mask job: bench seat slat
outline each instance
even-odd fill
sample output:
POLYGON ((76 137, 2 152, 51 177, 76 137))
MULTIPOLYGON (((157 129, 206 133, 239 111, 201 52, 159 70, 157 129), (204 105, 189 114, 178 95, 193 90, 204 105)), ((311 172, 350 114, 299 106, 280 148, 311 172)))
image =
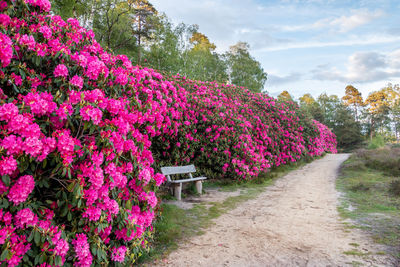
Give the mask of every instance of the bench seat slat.
POLYGON ((189 179, 175 180, 171 180, 170 183, 181 183, 195 181, 208 179, 205 177, 196 177, 194 178, 189 179))
POLYGON ((179 166, 163 167, 162 166, 161 171, 164 175, 179 174, 185 174, 189 173, 196 172, 195 166, 193 165, 189 165, 185 166, 179 166))

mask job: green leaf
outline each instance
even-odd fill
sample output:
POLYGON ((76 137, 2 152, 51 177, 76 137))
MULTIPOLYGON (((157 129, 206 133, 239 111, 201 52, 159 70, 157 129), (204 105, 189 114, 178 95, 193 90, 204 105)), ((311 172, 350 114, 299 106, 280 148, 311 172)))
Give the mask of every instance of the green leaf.
POLYGON ((33 240, 34 235, 34 231, 32 231, 29 236, 28 235, 27 241, 30 242, 33 240))
POLYGON ((93 246, 95 245, 91 246, 91 250, 93 255, 96 256, 97 250, 95 246, 93 246))
POLYGON ((61 212, 60 216, 63 217, 67 215, 68 209, 68 204, 65 204, 62 209, 61 212))
POLYGON ((60 256, 56 256, 55 261, 55 265, 61 266, 62 264, 62 258, 60 256))
POLYGON ((68 221, 71 221, 72 219, 72 214, 70 211, 67 216, 68 221))
POLYGON ((10 179, 8 175, 3 175, 2 178, 2 180, 7 187, 10 186, 10 179))
POLYGON ((0 260, 3 261, 7 258, 8 258, 9 252, 8 248, 7 250, 6 248, 2 253, 0 257, 0 260))
POLYGON ((40 233, 36 231, 34 233, 34 240, 35 244, 39 246, 40 244, 40 233))

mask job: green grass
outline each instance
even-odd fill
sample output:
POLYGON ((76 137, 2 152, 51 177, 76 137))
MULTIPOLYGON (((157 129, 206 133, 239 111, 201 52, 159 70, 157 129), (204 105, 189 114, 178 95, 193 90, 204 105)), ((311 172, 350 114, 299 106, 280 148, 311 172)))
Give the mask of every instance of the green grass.
MULTIPOLYGON (((336 184, 338 190, 344 193, 344 198, 342 198, 338 211, 344 219, 352 219, 353 225, 345 225, 349 228, 352 226, 364 229, 370 233, 375 242, 389 246, 389 253, 395 256, 399 256, 400 238, 400 197, 392 195, 390 185, 395 178, 386 174, 382 171, 366 167, 364 160, 355 153, 342 166, 341 173, 336 184)), ((374 153, 373 149, 368 153, 374 153)))
POLYGON ((348 255, 356 256, 360 256, 360 257, 369 255, 371 253, 364 253, 355 249, 354 249, 347 251, 343 252, 343 254, 348 255))
POLYGON ((281 166, 261 175, 256 179, 249 181, 233 182, 224 181, 204 182, 204 188, 217 188, 221 191, 232 192, 240 190, 240 195, 229 197, 222 202, 212 202, 195 204, 193 208, 185 210, 171 204, 162 204, 160 214, 154 225, 155 230, 154 239, 152 243, 152 249, 146 254, 139 258, 139 264, 149 264, 154 260, 159 259, 176 249, 181 242, 193 236, 202 234, 209 227, 213 224, 212 220, 233 209, 241 203, 255 198, 276 180, 289 172, 305 165, 307 162, 302 161, 286 166, 281 166))

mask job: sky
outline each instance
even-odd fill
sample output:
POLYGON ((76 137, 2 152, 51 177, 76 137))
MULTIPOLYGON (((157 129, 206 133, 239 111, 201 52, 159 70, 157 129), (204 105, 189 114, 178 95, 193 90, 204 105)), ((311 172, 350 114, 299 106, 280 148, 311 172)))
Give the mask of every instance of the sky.
POLYGON ((364 98, 372 91, 380 90, 389 83, 400 84, 400 0, 391 0, 276 0, 150 0, 159 12, 164 12, 174 23, 197 24, 200 32, 204 33, 217 47, 217 52, 224 52, 239 41, 247 42, 250 46, 250 53, 262 66, 268 77, 265 88, 268 93, 275 96, 286 89, 296 99, 307 92, 316 97, 322 93, 333 94, 343 96, 347 85, 351 84, 360 90, 364 98))

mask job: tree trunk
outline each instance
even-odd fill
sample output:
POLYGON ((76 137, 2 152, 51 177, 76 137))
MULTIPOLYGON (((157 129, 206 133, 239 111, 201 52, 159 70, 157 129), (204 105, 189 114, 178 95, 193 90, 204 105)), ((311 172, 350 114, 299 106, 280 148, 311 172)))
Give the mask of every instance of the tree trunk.
POLYGON ((370 137, 371 142, 374 136, 374 121, 371 117, 371 122, 370 137))
POLYGON ((138 65, 141 65, 141 20, 139 15, 138 20, 138 35, 137 33, 138 39, 138 65))

